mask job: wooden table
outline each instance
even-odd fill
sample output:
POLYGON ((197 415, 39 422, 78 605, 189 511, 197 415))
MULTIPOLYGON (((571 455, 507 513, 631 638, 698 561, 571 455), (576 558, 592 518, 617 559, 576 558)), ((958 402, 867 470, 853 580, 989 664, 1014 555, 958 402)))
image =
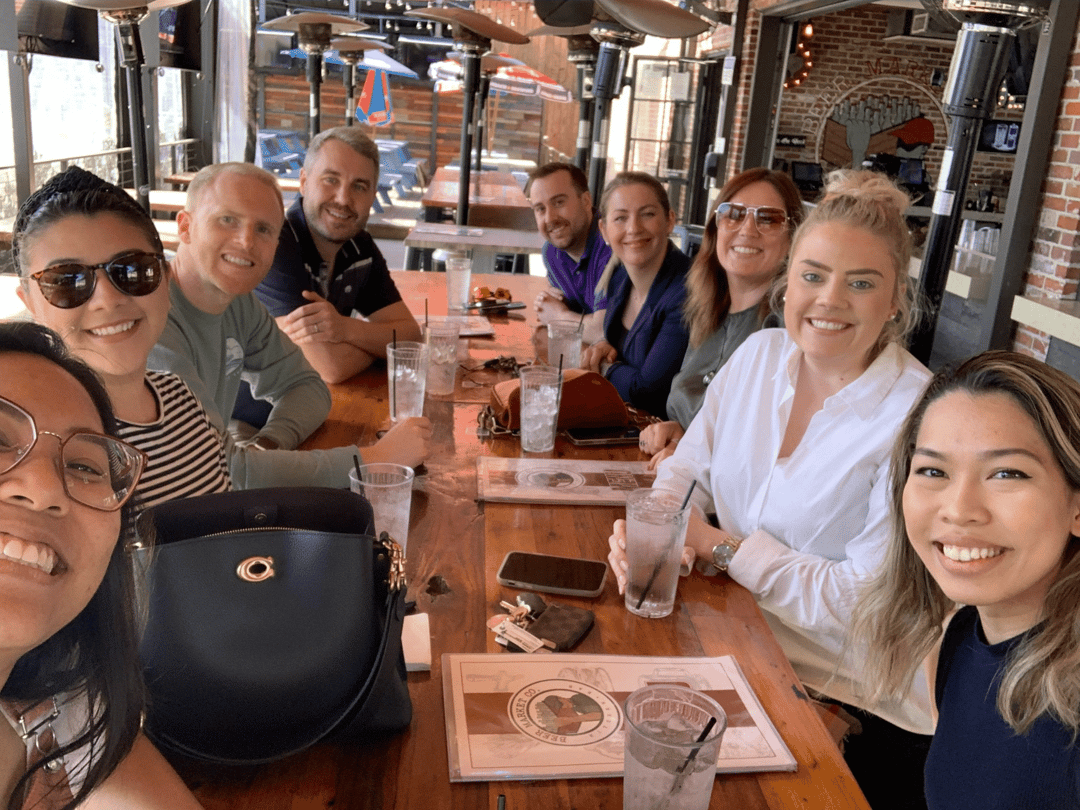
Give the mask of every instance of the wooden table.
POLYGON ((543 249, 545 241, 538 231, 507 228, 460 226, 448 223, 419 222, 405 237, 404 242, 407 247, 426 249, 451 249, 471 251, 474 273, 491 273, 495 271, 495 255, 500 254, 539 254, 543 249))
MULTIPOLYGON (((471 173, 469 207, 469 225, 481 227, 512 228, 535 232, 536 226, 530 203, 514 178, 509 172, 495 171, 475 171, 471 173)), ((426 221, 438 221, 440 208, 457 208, 459 192, 458 176, 460 171, 455 167, 440 167, 435 173, 421 199, 426 221)))
MULTIPOLYGON (((471 783, 449 783, 439 654, 446 652, 501 652, 483 623, 513 591, 496 583, 496 568, 508 550, 528 550, 603 559, 613 519, 623 515, 620 508, 475 503, 475 457, 482 454, 517 457, 521 449, 515 437, 478 440, 475 431, 477 403, 456 401, 457 396, 428 399, 425 412, 434 422, 435 451, 414 493, 407 566, 409 595, 430 618, 433 654, 432 672, 408 675, 415 715, 409 731, 389 741, 321 746, 269 766, 222 770, 180 762, 180 770, 208 810, 272 810, 386 808, 429 810, 495 808, 498 795, 506 795, 506 808, 592 808, 610 810, 621 808, 622 792, 620 779, 471 783)), ((767 808, 868 808, 867 804, 748 592, 724 577, 708 578, 695 574, 680 582, 676 613, 660 621, 636 618, 626 611, 612 581, 595 601, 559 596, 560 601, 585 606, 596 612, 596 625, 578 647, 580 652, 674 656, 734 655, 800 766, 796 772, 718 776, 710 807, 717 810, 767 808)), ((368 443, 387 420, 385 372, 381 366, 333 388, 334 405, 329 420, 308 440, 311 447, 330 447, 358 439, 368 443)), ((515 353, 521 360, 531 345, 531 308, 525 320, 499 319, 484 354, 515 353)), ((441 274, 395 273, 395 279, 410 307, 423 309, 423 298, 446 301, 433 291, 443 278, 441 274)), ((573 458, 641 458, 635 449, 583 449, 558 440, 553 456, 573 458)), ((532 301, 535 279, 500 276, 478 282, 511 284, 516 298, 532 301)), ((470 354, 479 359, 481 339, 470 340, 470 354)))

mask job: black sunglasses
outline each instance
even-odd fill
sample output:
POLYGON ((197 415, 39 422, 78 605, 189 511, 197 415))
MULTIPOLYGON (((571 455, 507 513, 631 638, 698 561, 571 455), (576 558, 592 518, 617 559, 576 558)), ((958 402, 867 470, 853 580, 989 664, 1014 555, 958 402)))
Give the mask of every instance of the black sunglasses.
POLYGON ((733 231, 739 229, 748 214, 752 214, 757 229, 762 232, 772 231, 785 227, 789 217, 784 210, 779 208, 762 206, 746 206, 741 204, 729 202, 723 202, 716 209, 717 224, 722 223, 727 229, 733 231))
POLYGON ((126 254, 107 262, 91 266, 77 263, 55 265, 29 275, 37 283, 45 300, 51 305, 64 309, 76 308, 88 302, 96 289, 97 270, 103 270, 117 290, 129 296, 144 296, 156 291, 166 273, 166 263, 163 255, 139 251, 126 254))

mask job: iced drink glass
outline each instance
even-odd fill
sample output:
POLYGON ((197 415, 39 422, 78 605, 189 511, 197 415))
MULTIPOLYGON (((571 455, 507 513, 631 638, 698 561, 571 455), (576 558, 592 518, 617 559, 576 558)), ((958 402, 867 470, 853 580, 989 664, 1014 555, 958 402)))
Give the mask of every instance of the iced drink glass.
POLYGON ((355 468, 349 474, 351 490, 364 496, 372 506, 376 532, 386 531, 405 550, 407 545, 414 471, 409 467, 387 463, 375 463, 359 465, 360 479, 355 468))
POLYGON ((429 349, 426 394, 439 396, 453 394, 455 387, 456 374, 458 365, 457 354, 460 323, 455 318, 450 318, 445 321, 429 323, 425 328, 425 339, 429 349))
POLYGON ((686 535, 690 506, 682 507, 682 499, 676 493, 653 489, 640 489, 629 492, 626 501, 626 551, 628 566, 628 582, 625 594, 625 607, 636 615, 649 618, 659 618, 669 615, 673 609, 680 563, 686 535))
POLYGON ((467 255, 457 254, 450 254, 445 261, 446 271, 447 305, 449 314, 458 314, 466 312, 469 301, 469 297, 471 278, 471 260, 467 255))
POLYGON ((387 361, 390 415, 394 423, 409 417, 422 416, 428 366, 429 348, 426 344, 408 341, 400 341, 387 345, 387 361))
POLYGON ((707 695, 682 686, 655 684, 640 688, 629 695, 624 704, 624 763, 623 810, 704 810, 708 808, 714 783, 719 751, 727 720, 723 709, 707 695), (715 722, 703 739, 699 739, 713 717, 715 722))
POLYGON ((520 433, 522 450, 526 452, 547 452, 554 449, 561 383, 561 375, 558 370, 544 367, 532 367, 520 369, 521 389, 521 426, 520 433))
POLYGON ((581 367, 582 341, 582 328, 580 319, 551 321, 548 325, 548 364, 552 366, 559 366, 559 359, 562 355, 562 362, 561 367, 565 369, 572 369, 581 367))

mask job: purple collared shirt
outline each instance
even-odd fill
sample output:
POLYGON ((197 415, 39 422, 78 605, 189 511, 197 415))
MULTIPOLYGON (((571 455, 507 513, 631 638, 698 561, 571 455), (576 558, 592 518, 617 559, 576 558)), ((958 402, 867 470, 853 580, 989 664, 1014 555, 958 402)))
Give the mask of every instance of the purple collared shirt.
POLYGON ((544 264, 547 270, 549 283, 563 292, 565 302, 572 311, 589 314, 606 308, 606 296, 596 297, 595 288, 611 255, 611 249, 601 238, 595 218, 590 229, 585 251, 580 262, 575 261, 570 255, 549 243, 545 243, 543 251, 544 264))

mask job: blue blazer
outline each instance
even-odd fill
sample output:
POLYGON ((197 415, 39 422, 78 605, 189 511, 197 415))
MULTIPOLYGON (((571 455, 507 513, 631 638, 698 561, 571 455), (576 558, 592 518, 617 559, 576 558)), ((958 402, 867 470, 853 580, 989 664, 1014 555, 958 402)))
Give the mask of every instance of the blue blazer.
MULTIPOLYGON (((626 402, 666 419, 666 403, 673 378, 680 369, 689 338, 682 316, 686 274, 691 264, 691 259, 669 241, 666 256, 650 288, 644 305, 625 337, 618 359, 608 370, 606 375, 626 402)), ((611 326, 621 321, 632 286, 625 268, 620 264, 613 273, 609 286, 604 326, 605 338, 614 345, 611 326)))

